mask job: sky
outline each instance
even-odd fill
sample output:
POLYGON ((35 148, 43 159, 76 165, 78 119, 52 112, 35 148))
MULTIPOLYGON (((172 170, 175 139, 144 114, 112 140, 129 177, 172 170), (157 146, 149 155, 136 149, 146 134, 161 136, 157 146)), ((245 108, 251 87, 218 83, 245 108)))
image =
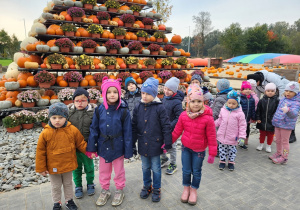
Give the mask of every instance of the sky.
MULTIPOLYGON (((296 20, 300 19, 300 0, 271 0, 205 0, 170 0, 173 7, 172 14, 169 21, 165 25, 173 28, 172 34, 178 34, 184 37, 189 35, 189 27, 190 29, 190 35, 193 35, 194 25, 192 17, 202 11, 210 12, 213 29, 218 29, 222 31, 232 23, 240 23, 242 28, 251 27, 258 23, 265 23, 270 24, 279 21, 285 21, 292 25, 296 20)), ((34 20, 38 18, 42 13, 43 9, 50 0, 7 0, 0 0, 1 4, 0 23, 0 29, 4 29, 10 35, 14 34, 21 40, 25 39, 24 19, 25 21, 27 34, 32 25, 34 20)), ((168 35, 169 39, 172 35, 168 35)))

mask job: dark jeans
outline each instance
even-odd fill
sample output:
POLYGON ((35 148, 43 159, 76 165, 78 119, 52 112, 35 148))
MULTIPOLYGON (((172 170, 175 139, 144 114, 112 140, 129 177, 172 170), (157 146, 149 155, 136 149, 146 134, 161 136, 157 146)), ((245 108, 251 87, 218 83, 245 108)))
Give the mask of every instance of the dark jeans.
POLYGON ((149 187, 152 185, 151 172, 152 169, 153 177, 153 187, 154 189, 158 189, 161 188, 161 168, 160 155, 156 156, 150 157, 141 156, 142 164, 143 178, 144 186, 149 187))
POLYGON ((198 189, 200 184, 202 173, 202 167, 203 161, 205 157, 205 151, 201 152, 195 152, 192 150, 182 145, 182 158, 181 156, 182 162, 183 184, 183 186, 190 186, 195 189, 198 189), (191 175, 193 175, 192 179, 191 175))

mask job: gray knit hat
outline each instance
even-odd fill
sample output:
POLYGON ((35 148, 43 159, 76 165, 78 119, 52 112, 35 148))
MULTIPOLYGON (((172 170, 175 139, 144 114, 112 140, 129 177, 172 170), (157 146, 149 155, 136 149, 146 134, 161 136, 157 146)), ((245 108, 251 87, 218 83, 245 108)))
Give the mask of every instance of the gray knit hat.
POLYGON ((291 81, 293 82, 290 82, 286 85, 285 90, 288 90, 296 93, 297 95, 299 92, 299 84, 297 82, 291 81))
POLYGON ((68 115, 69 115, 68 111, 68 107, 63 103, 59 102, 60 103, 55 103, 50 106, 49 109, 49 114, 48 116, 49 118, 54 115, 59 115, 63 117, 68 119, 68 115))
POLYGON ((222 91, 228 89, 230 86, 230 82, 226 79, 220 79, 217 83, 216 87, 220 90, 218 91, 222 91))
POLYGON ((197 80, 201 83, 200 84, 202 83, 202 79, 200 75, 196 74, 194 74, 191 79, 191 83, 193 80, 197 80))
POLYGON ((165 84, 165 86, 171 90, 172 92, 177 93, 178 88, 180 81, 178 78, 174 77, 173 77, 168 80, 167 81, 165 84))

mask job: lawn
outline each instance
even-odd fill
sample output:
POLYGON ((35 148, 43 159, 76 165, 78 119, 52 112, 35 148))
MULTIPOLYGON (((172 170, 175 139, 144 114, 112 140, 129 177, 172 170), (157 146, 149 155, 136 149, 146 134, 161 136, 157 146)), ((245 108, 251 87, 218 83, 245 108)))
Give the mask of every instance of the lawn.
POLYGON ((12 60, 0 60, 0 64, 2 64, 2 66, 8 66, 11 62, 12 64, 12 60))

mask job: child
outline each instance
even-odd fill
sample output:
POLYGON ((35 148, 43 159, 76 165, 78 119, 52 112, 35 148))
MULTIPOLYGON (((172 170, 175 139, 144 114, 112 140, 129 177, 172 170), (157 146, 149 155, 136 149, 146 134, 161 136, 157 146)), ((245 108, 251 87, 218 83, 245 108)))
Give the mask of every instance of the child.
POLYGON ((76 159, 76 149, 83 153, 85 153, 87 143, 84 140, 84 138, 78 129, 69 122, 67 121, 68 115, 68 109, 66 105, 62 103, 55 103, 49 107, 49 121, 40 135, 38 140, 36 152, 36 172, 44 176, 48 173, 50 177, 52 197, 54 204, 53 209, 61 210, 61 187, 63 186, 64 193, 66 204, 65 204, 68 209, 76 210, 77 207, 73 200, 72 171, 78 167, 76 159))
MULTIPOLYGON (((81 133, 84 137, 84 139, 87 143, 89 136, 90 130, 90 126, 92 122, 92 119, 94 111, 97 106, 96 104, 89 104, 89 94, 84 88, 78 87, 73 95, 73 99, 74 103, 68 105, 69 111, 69 120, 81 133)), ((84 154, 76 150, 76 152, 78 167, 77 169, 73 171, 73 180, 75 184, 75 197, 78 199, 83 197, 82 176, 82 170, 83 166, 86 175, 87 187, 87 192, 89 196, 94 195, 95 191, 94 186, 94 164, 93 160, 89 158, 84 154)))
POLYGON ((298 118, 298 114, 300 109, 300 101, 299 84, 296 82, 291 82, 286 85, 284 95, 286 96, 282 99, 281 99, 278 106, 272 121, 272 123, 275 127, 275 131, 276 141, 277 152, 268 158, 273 159, 273 163, 278 164, 286 164, 288 160, 289 150, 289 139, 291 132, 295 127, 298 118))
POLYGON ((200 187, 202 164, 205 157, 205 152, 207 145, 209 148, 209 152, 208 163, 212 164, 217 153, 217 145, 215 127, 211 109, 203 104, 203 94, 201 88, 197 85, 191 84, 188 89, 189 107, 189 111, 185 111, 181 114, 172 134, 172 139, 174 143, 183 132, 181 139, 182 143, 182 163, 183 183, 184 189, 181 198, 181 202, 193 205, 197 204, 197 189, 200 187), (193 176, 191 181, 191 175, 193 176))
POLYGON ((201 76, 197 74, 194 74, 191 79, 191 84, 198 84, 196 85, 201 86, 202 80, 201 76))
POLYGON ((274 134, 274 127, 272 124, 272 120, 277 108, 279 101, 279 100, 276 94, 276 85, 273 83, 268 83, 265 87, 265 93, 262 99, 259 101, 256 112, 256 117, 257 123, 256 127, 260 130, 260 143, 256 149, 259 151, 263 150, 264 142, 267 135, 267 141, 266 152, 270 153, 271 151, 271 145, 273 140, 274 134))
POLYGON ((152 202, 159 202, 161 198, 161 167, 160 156, 163 152, 163 144, 165 144, 165 149, 171 149, 172 145, 171 128, 168 116, 162 103, 157 96, 158 92, 158 81, 152 77, 145 81, 141 88, 142 96, 141 102, 135 107, 133 114, 132 126, 133 128, 133 138, 134 144, 138 139, 138 152, 141 156, 143 176, 143 189, 141 190, 140 197, 145 200, 149 195, 152 191, 152 202), (151 170, 153 175, 153 190, 152 187, 151 170))
POLYGON ((246 80, 250 83, 251 87, 251 94, 255 101, 255 110, 257 109, 257 105, 259 101, 259 99, 255 91, 255 90, 257 86, 257 82, 253 79, 248 79, 250 80, 246 80))
MULTIPOLYGON (((184 98, 184 94, 183 92, 178 90, 178 87, 180 82, 178 78, 174 77, 171 77, 165 84, 164 89, 164 93, 165 95, 162 101, 170 121, 171 127, 171 132, 173 131, 180 115, 183 111, 182 106, 182 102, 184 98)), ((176 142, 172 144, 172 148, 167 152, 170 154, 170 163, 167 169, 166 170, 166 174, 171 175, 176 172, 177 168, 176 161, 176 142)), ((161 167, 162 167, 166 166, 169 160, 165 152, 161 156, 161 167)))
POLYGON ((125 101, 127 102, 131 117, 132 119, 133 114, 133 110, 136 105, 138 104, 141 99, 141 94, 140 89, 137 85, 137 84, 133 77, 127 77, 125 81, 125 86, 126 92, 124 98, 125 101))
POLYGON ((255 121, 256 116, 255 113, 255 101, 251 94, 252 87, 248 81, 244 81, 242 82, 241 91, 241 106, 244 113, 247 124, 246 138, 244 143, 243 145, 239 145, 241 148, 246 150, 249 148, 245 145, 248 145, 248 140, 250 132, 250 125, 251 119, 255 121))
POLYGON ((235 91, 233 90, 228 93, 227 98, 228 98, 227 102, 223 107, 220 112, 219 117, 215 122, 215 127, 219 127, 217 133, 217 139, 219 142, 219 156, 220 158, 219 169, 223 171, 226 165, 227 155, 228 157, 228 169, 233 172, 234 168, 235 160, 237 149, 236 151, 236 146, 238 142, 243 141, 246 137, 246 129, 247 125, 244 114, 241 108, 240 103, 240 95, 235 91))
POLYGON ((202 87, 204 100, 204 104, 210 107, 211 108, 213 107, 214 99, 212 95, 207 88, 208 87, 202 87))
POLYGON ((120 80, 109 79, 104 76, 102 83, 101 90, 102 88, 103 103, 95 110, 91 126, 87 149, 87 153, 90 158, 95 157, 97 153, 100 157, 99 166, 99 180, 102 190, 98 199, 96 205, 101 206, 105 205, 111 194, 109 189, 112 170, 113 167, 115 175, 114 179, 116 190, 114 197, 112 201, 112 206, 118 206, 123 202, 124 194, 123 189, 125 186, 125 179, 124 158, 128 159, 132 157, 132 131, 130 113, 125 102, 121 100, 121 87, 120 80))

